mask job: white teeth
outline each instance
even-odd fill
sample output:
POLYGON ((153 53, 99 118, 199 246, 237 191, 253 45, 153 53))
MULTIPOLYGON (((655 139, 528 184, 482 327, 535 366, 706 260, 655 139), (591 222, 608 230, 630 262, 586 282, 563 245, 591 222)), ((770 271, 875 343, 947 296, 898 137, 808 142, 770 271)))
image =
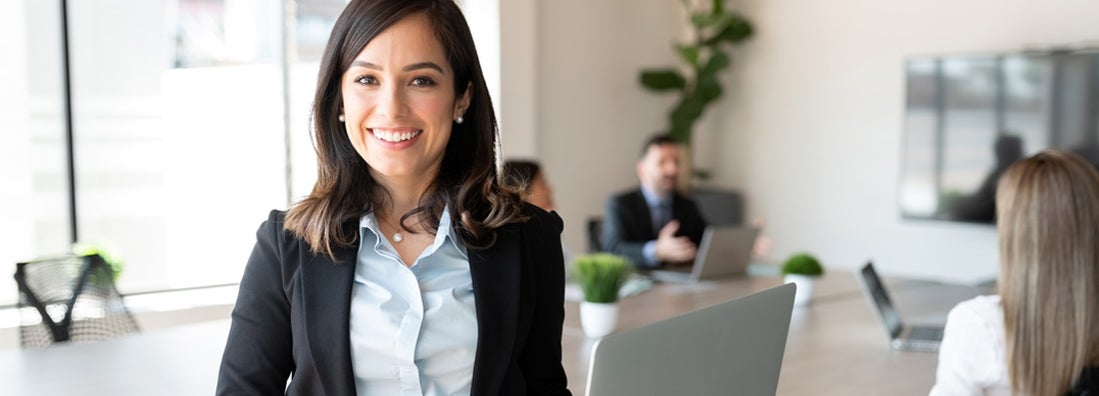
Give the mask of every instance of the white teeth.
POLYGON ((373 134, 379 138, 385 141, 392 142, 398 142, 407 140, 419 135, 423 131, 418 130, 411 132, 405 132, 401 133, 373 130, 373 134))

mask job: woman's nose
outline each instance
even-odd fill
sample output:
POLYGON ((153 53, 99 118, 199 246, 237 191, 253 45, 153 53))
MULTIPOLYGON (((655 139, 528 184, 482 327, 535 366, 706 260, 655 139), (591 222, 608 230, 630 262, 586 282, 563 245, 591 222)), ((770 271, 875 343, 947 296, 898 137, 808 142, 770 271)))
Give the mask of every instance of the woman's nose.
POLYGON ((389 119, 399 119, 407 114, 407 108, 406 99, 399 87, 390 86, 382 89, 377 104, 377 110, 384 116, 389 119))

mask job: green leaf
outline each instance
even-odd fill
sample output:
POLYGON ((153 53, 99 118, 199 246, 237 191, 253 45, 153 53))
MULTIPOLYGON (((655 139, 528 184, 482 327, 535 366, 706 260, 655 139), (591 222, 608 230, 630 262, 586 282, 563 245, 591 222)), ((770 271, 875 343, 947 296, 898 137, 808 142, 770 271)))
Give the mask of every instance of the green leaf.
POLYGON ((703 106, 700 100, 694 96, 692 96, 681 101, 673 111, 672 115, 673 121, 679 120, 690 121, 692 122, 698 118, 702 114, 703 106))
POLYGON ((726 20, 726 17, 724 5, 724 0, 712 0, 711 6, 709 12, 696 12, 691 14, 691 22, 695 27, 700 29, 709 27, 722 26, 726 20))
POLYGON ((715 74, 708 74, 706 75, 700 76, 696 89, 695 94, 701 102, 708 104, 722 95, 722 88, 715 74))
POLYGON ((753 32, 753 28, 749 22, 741 16, 734 14, 727 14, 722 28, 718 30, 718 33, 702 41, 702 44, 706 46, 714 46, 723 42, 736 43, 743 41, 752 36, 753 32))
POLYGON ((698 68, 699 47, 695 45, 679 45, 676 47, 681 58, 689 64, 693 68, 698 68))
POLYGON ((706 64, 703 68, 700 74, 715 74, 729 65, 729 57, 723 52, 715 49, 712 53, 706 64))
POLYGON ((643 70, 640 76, 640 83, 646 88, 655 91, 682 90, 686 85, 686 80, 679 72, 673 69, 650 69, 648 70, 643 70))
POLYGON ((737 43, 745 40, 752 36, 754 32, 753 26, 744 18, 741 15, 731 14, 729 16, 729 22, 719 35, 720 38, 730 43, 737 43))
POLYGON ((691 20, 692 24, 695 28, 700 29, 711 27, 721 24, 725 19, 724 15, 720 15, 709 13, 696 13, 691 15, 691 20))
POLYGON ((692 171, 693 177, 694 177, 700 180, 708 180, 712 177, 712 173, 708 170, 704 169, 694 168, 692 171))
POLYGON ((672 126, 670 130, 669 135, 678 142, 686 144, 690 144, 690 135, 691 125, 687 124, 677 123, 672 126))
POLYGON ((671 127, 669 132, 677 141, 689 144, 692 126, 701 115, 705 105, 696 95, 692 95, 681 100, 673 110, 670 115, 671 127))

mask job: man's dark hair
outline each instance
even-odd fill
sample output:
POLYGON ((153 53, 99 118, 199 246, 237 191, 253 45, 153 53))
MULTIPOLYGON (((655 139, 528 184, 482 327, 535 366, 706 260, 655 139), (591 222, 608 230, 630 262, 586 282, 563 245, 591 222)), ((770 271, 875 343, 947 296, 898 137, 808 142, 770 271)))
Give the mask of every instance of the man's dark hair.
POLYGON ((649 138, 643 146, 639 158, 643 158, 651 147, 655 146, 670 145, 675 145, 679 143, 669 134, 665 133, 659 133, 649 138))

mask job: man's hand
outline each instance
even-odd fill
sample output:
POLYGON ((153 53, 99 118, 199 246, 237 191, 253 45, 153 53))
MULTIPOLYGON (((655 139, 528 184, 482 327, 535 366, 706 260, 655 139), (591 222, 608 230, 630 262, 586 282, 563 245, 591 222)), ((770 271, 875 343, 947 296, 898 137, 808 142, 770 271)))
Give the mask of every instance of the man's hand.
POLYGON ((675 234, 679 226, 678 220, 672 220, 665 225, 660 231, 655 246, 655 257, 660 261, 675 265, 690 264, 695 257, 697 248, 693 242, 688 238, 684 236, 676 237, 675 234))

